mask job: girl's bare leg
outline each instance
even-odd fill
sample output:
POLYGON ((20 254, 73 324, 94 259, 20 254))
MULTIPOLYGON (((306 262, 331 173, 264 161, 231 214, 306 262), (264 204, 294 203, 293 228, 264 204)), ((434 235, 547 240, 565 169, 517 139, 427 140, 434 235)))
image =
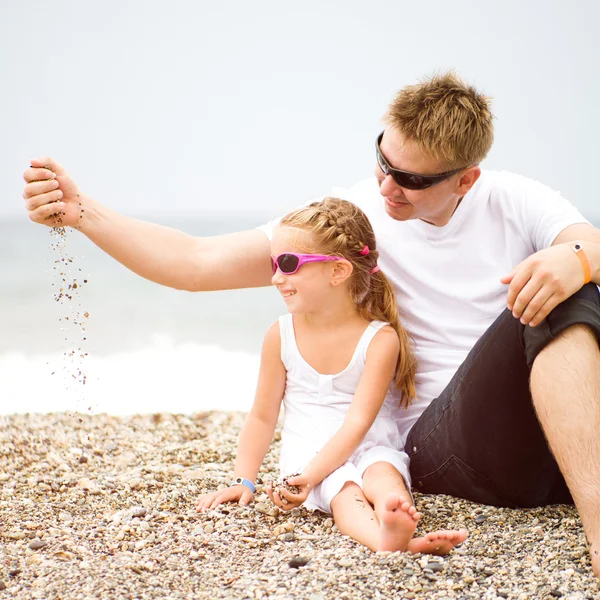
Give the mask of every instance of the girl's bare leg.
POLYGON ((414 534, 418 520, 421 516, 413 505, 411 497, 403 478, 395 467, 386 462, 377 462, 366 469, 363 475, 363 488, 365 496, 373 506, 380 525, 380 545, 378 550, 385 551, 407 550, 410 541, 414 534))
POLYGON ((351 537, 374 551, 385 550, 406 550, 415 530, 418 518, 418 514, 410 502, 402 501, 392 501, 387 508, 382 509, 383 518, 387 521, 387 525, 382 526, 372 506, 359 486, 353 482, 347 482, 342 489, 334 498, 330 504, 336 524, 340 532, 351 537), (393 535, 388 534, 393 531, 393 535))
POLYGON ((413 553, 446 554, 467 538, 467 530, 458 530, 440 531, 429 533, 423 537, 411 539, 420 515, 412 505, 412 501, 403 478, 394 466, 386 462, 377 462, 366 469, 363 475, 363 487, 365 496, 374 507, 374 511, 380 523, 380 537, 381 541, 380 550, 407 550, 413 553), (405 510, 397 514, 398 508, 403 506, 408 503, 415 517, 414 524, 409 539, 405 538, 406 528, 401 522, 404 518, 401 513, 409 513, 405 510), (399 542, 404 548, 396 547, 399 542))

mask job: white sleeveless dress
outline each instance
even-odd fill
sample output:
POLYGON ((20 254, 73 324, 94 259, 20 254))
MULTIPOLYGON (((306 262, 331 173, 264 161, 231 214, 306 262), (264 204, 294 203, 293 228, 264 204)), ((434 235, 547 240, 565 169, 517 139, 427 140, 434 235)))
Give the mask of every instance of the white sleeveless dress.
MULTIPOLYGON (((281 442, 280 469, 282 477, 301 472, 327 442, 340 428, 348 411, 365 365, 367 348, 375 335, 386 323, 373 321, 366 328, 347 367, 338 374, 320 374, 303 359, 296 344, 292 314, 287 314, 279 318, 281 341, 281 359, 287 371, 286 386, 283 400, 284 418, 281 442)), ((397 399, 388 391, 383 405, 372 426, 359 446, 346 463, 333 472, 311 491, 304 506, 331 514, 330 502, 348 481, 353 481, 362 488, 362 474, 372 464, 382 461, 390 463, 401 473, 410 491, 409 458, 402 450, 401 437, 393 415, 397 399)))

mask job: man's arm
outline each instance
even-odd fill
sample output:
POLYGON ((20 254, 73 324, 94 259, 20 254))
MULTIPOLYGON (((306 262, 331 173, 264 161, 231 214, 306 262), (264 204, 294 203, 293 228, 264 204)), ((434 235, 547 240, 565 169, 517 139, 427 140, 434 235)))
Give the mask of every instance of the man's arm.
POLYGON ((573 295, 585 284, 583 265, 571 247, 576 242, 580 243, 590 266, 591 280, 600 286, 600 230, 588 224, 578 223, 565 228, 554 240, 551 247, 537 252, 518 265, 510 274, 502 278, 502 282, 509 285, 507 297, 507 306, 522 323, 536 326, 561 302, 573 295))
POLYGON ((108 209, 82 193, 63 167, 49 158, 33 159, 32 166, 23 173, 26 184, 23 196, 32 221, 51 226, 69 226, 78 229, 99 247, 128 268, 143 277, 166 286, 189 291, 203 291, 265 286, 270 284, 272 275, 269 254, 269 241, 261 231, 254 230, 206 238, 196 238, 174 229, 129 218, 108 209))
POLYGON ((586 223, 581 223, 572 225, 566 228, 557 236, 552 245, 565 244, 569 244, 569 249, 576 242, 581 242, 590 265, 591 275, 591 281, 600 286, 600 229, 586 223))

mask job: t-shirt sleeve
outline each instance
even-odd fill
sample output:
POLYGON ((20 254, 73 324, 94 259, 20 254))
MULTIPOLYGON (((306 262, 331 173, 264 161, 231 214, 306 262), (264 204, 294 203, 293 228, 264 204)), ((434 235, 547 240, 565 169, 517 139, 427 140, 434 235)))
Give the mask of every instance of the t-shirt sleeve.
POLYGON ((531 244, 535 251, 550 247, 560 232, 571 225, 579 223, 590 223, 576 207, 563 197, 560 193, 537 181, 523 177, 517 176, 513 190, 512 198, 515 210, 519 216, 519 221, 525 228, 531 244))

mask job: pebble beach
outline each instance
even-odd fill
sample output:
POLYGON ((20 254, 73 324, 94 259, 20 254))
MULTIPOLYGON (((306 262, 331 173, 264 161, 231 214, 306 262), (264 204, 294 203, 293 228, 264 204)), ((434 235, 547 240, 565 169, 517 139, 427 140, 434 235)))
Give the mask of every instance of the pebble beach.
POLYGON ((193 508, 199 494, 230 483, 237 440, 245 415, 240 412, 209 412, 189 415, 160 414, 124 417, 61 413, 0 416, 0 598, 83 600, 102 598, 160 599, 225 598, 255 599, 278 598, 317 600, 345 598, 491 599, 600 598, 600 587, 591 570, 584 533, 575 508, 563 505, 523 510, 493 508, 446 496, 415 495, 417 507, 423 514, 416 534, 436 529, 466 527, 470 536, 447 557, 372 552, 339 533, 330 516, 300 508, 284 513, 269 503, 263 484, 278 477, 279 433, 263 464, 254 501, 249 507, 227 505, 200 515, 193 508))

